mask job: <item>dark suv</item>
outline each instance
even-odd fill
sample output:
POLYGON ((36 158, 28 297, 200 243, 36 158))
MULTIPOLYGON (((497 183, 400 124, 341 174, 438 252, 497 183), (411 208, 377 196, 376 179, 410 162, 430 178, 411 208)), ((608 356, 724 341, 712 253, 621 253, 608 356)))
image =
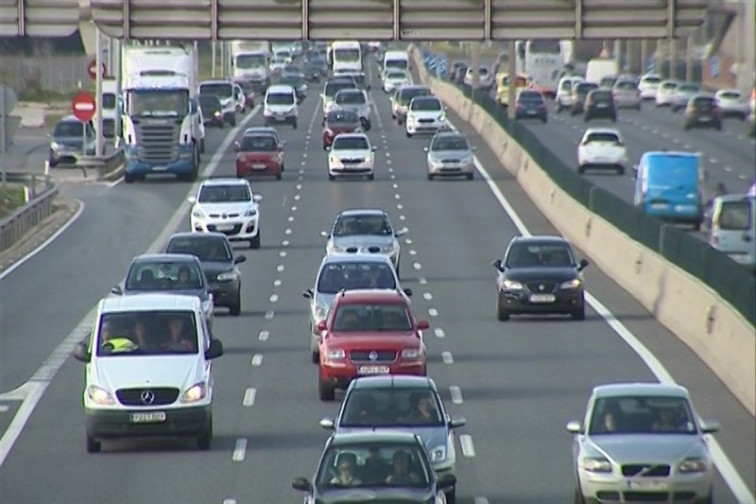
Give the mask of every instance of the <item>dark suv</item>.
POLYGON ((571 116, 574 116, 584 111, 584 104, 588 95, 592 90, 599 89, 599 85, 595 83, 582 82, 572 87, 572 97, 570 109, 571 116))
POLYGON ((543 122, 547 122, 548 116, 546 103, 541 93, 533 90, 521 90, 517 95, 515 102, 516 106, 515 117, 516 120, 528 118, 539 119, 543 122))
POLYGON ((611 119, 613 122, 617 122, 617 114, 613 94, 610 89, 597 89, 589 92, 586 98, 584 108, 584 121, 587 122, 592 119, 601 118, 611 119))
POLYGON ((720 131, 722 128, 722 116, 721 111, 717 104, 716 100, 713 96, 705 95, 697 95, 690 99, 685 110, 685 119, 684 128, 687 130, 696 127, 713 127, 720 131))

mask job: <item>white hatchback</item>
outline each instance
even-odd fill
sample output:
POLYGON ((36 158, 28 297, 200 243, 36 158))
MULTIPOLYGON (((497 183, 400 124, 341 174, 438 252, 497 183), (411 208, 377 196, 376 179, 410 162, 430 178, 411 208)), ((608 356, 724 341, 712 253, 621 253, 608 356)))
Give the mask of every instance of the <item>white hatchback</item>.
POLYGON ((446 109, 440 99, 434 96, 417 96, 410 101, 407 111, 405 126, 406 137, 410 138, 417 134, 428 133, 432 134, 449 128, 445 113, 446 109))
POLYGON ((607 128, 589 128, 585 133, 578 147, 578 172, 582 174, 587 169, 604 169, 615 170, 619 175, 623 175, 625 170, 624 166, 627 160, 627 152, 624 140, 618 130, 607 128))
POLYGON ((656 93, 655 103, 657 107, 666 106, 671 105, 674 97, 680 84, 679 82, 672 80, 665 80, 660 83, 656 93))
POLYGON ((328 172, 329 180, 333 180, 338 176, 365 176, 370 180, 374 180, 374 153, 378 146, 372 146, 367 135, 360 133, 341 133, 335 137, 332 144, 328 149, 328 172))
POLYGON ((229 178, 208 179, 200 185, 197 195, 187 199, 193 206, 191 211, 190 224, 192 232, 220 232, 226 235, 230 241, 249 241, 251 248, 260 248, 260 231, 259 226, 260 212, 258 204, 263 197, 258 194, 253 194, 250 184, 246 179, 229 178))
POLYGON ((657 96, 657 92, 663 79, 659 75, 653 74, 646 74, 642 76, 638 85, 638 89, 640 90, 641 98, 645 100, 655 100, 657 96))

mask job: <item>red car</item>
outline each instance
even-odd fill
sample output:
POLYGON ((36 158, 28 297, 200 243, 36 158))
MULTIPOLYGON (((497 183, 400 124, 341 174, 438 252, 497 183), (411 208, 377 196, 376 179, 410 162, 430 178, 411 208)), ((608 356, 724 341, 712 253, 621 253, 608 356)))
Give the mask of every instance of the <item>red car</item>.
POLYGON ((416 320, 412 312, 409 298, 401 290, 351 290, 341 292, 336 295, 326 320, 320 322, 317 326, 321 333, 319 371, 319 398, 327 402, 335 398, 335 388, 346 389, 352 379, 366 375, 414 375, 427 376, 427 357, 421 331, 430 328, 427 320, 416 320))
POLYGON ((341 133, 349 133, 362 131, 360 117, 356 112, 348 110, 333 110, 327 114, 324 120, 323 135, 323 148, 324 150, 331 146, 335 137, 341 133))
POLYGON ((276 136, 271 134, 260 133, 256 134, 248 134, 242 137, 241 141, 235 143, 237 155, 236 160, 236 174, 238 178, 245 178, 259 176, 274 176, 277 180, 281 179, 284 166, 284 157, 283 142, 279 142, 276 136))

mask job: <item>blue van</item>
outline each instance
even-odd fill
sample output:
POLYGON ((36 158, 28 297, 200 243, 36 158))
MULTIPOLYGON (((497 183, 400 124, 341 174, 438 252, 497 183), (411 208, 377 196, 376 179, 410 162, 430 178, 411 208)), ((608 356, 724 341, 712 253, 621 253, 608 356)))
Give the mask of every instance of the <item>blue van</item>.
POLYGON ((691 224, 698 232, 704 219, 703 204, 703 173, 699 154, 687 152, 645 152, 638 165, 634 199, 635 206, 641 206, 645 214, 676 223, 691 224))

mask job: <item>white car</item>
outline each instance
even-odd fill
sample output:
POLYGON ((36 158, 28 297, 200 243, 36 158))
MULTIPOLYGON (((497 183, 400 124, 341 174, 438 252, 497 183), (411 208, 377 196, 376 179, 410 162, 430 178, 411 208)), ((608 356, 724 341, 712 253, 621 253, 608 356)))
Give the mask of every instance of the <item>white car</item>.
POLYGON ((392 93, 400 87, 410 85, 412 82, 410 76, 406 71, 397 69, 387 69, 383 75, 383 90, 387 93, 392 93))
POLYGON ((264 123, 267 127, 272 124, 283 123, 291 125, 293 129, 297 129, 298 121, 298 109, 296 92, 293 87, 286 85, 274 85, 267 88, 263 103, 263 111, 264 123))
POLYGON ((588 128, 585 133, 578 147, 578 172, 582 174, 587 169, 604 169, 615 170, 619 175, 623 175, 625 170, 624 166, 627 161, 627 152, 624 140, 619 130, 607 128, 588 128))
POLYGON ((184 436, 194 438, 200 450, 209 450, 213 434, 212 407, 214 385, 211 360, 224 354, 222 343, 212 337, 198 298, 192 296, 150 293, 141 295, 102 299, 98 305, 94 329, 87 343, 78 343, 72 356, 86 364, 83 399, 86 416, 86 450, 91 453, 100 452, 102 440, 129 437, 162 436, 184 436))
POLYGON ((665 80, 660 83, 656 93, 655 103, 657 107, 666 106, 670 106, 676 93, 677 89, 680 84, 678 81, 672 80, 665 80))
MULTIPOLYGON (((493 85, 494 75, 490 72, 488 68, 481 66, 478 71, 478 88, 485 90, 490 90, 493 85)), ((468 68, 465 75, 464 79, 464 83, 468 86, 472 86, 473 80, 473 68, 468 68)))
POLYGON ((411 100, 407 109, 407 114, 405 124, 405 134, 409 138, 417 134, 428 133, 433 134, 448 128, 445 111, 446 109, 440 99, 434 96, 417 96, 411 100))
POLYGON ((278 59, 282 60, 287 64, 291 64, 293 61, 293 54, 291 50, 287 49, 277 49, 274 54, 274 59, 278 59))
POLYGON ((367 135, 360 133, 341 133, 335 137, 332 144, 328 149, 328 172, 329 180, 333 180, 338 176, 366 176, 368 180, 374 180, 374 153, 378 146, 372 146, 367 135))
POLYGON ((270 65, 270 69, 271 73, 278 74, 282 72, 283 70, 289 63, 287 60, 281 57, 274 56, 271 60, 270 65))
POLYGON ((662 81, 662 78, 658 75, 649 73, 642 76, 638 85, 641 94, 641 98, 645 100, 655 100, 657 96, 657 92, 662 81))
POLYGON ((750 105, 746 101, 738 90, 734 89, 721 89, 715 95, 715 99, 723 117, 737 117, 744 121, 747 118, 750 112, 750 105))
POLYGON ((555 98, 556 106, 556 112, 558 113, 565 109, 571 108, 572 102, 572 91, 575 86, 585 80, 579 76, 567 76, 560 79, 557 89, 557 93, 555 98))
POLYGON ((230 241, 249 241, 251 248, 260 248, 260 232, 259 225, 260 213, 259 204, 263 196, 253 193, 250 184, 246 179, 228 178, 218 178, 204 181, 199 187, 197 195, 188 198, 189 203, 193 205, 191 212, 190 223, 192 232, 220 232, 225 234, 230 241))

